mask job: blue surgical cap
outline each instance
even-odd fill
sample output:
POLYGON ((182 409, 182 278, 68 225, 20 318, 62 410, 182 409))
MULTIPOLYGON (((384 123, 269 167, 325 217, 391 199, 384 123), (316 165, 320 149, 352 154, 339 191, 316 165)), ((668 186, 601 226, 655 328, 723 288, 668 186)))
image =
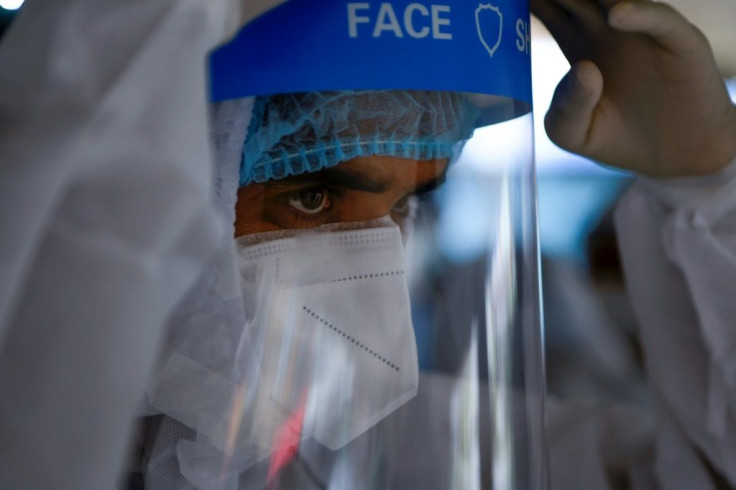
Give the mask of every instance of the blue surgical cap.
POLYGON ((393 156, 415 160, 425 160, 454 157, 463 143, 471 137, 479 111, 465 95, 451 92, 427 91, 336 91, 283 94, 257 97, 254 104, 253 115, 244 145, 240 174, 240 185, 279 179, 308 172, 314 172, 360 156, 377 155, 393 156))

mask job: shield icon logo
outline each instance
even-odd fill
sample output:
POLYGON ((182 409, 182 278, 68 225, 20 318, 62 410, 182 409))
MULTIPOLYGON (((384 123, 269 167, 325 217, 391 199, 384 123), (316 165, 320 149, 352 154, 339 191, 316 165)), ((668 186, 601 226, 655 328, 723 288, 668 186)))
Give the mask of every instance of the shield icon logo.
POLYGON ((502 40, 503 24, 503 15, 499 8, 488 3, 480 3, 475 11, 475 18, 479 39, 492 58, 500 46, 502 40))

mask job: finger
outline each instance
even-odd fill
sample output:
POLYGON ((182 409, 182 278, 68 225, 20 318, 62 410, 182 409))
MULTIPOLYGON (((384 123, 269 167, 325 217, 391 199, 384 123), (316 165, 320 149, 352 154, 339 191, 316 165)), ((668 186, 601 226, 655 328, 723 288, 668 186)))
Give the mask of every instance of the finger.
POLYGON ((589 137, 596 108, 600 99, 603 88, 603 77, 597 66, 590 61, 581 61, 573 66, 557 87, 551 106, 545 118, 545 128, 551 140, 561 147, 571 151, 583 152, 589 137))
POLYGON ((626 1, 639 2, 643 2, 652 1, 650 0, 598 0, 598 1, 601 6, 605 11, 609 11, 616 5, 622 3, 626 1))
POLYGON ((576 18, 582 24, 595 28, 606 22, 606 13, 597 0, 554 0, 557 5, 567 11, 572 16, 576 18))
POLYGON ((586 36, 580 32, 581 23, 572 14, 560 6, 556 0, 531 0, 530 5, 533 13, 539 18, 558 44, 568 61, 572 64, 579 60, 583 56, 581 52, 581 39, 586 36))
POLYGON ((556 35, 571 31, 571 23, 572 19, 567 12, 552 1, 548 0, 531 0, 530 4, 531 12, 541 21, 554 37, 558 37, 556 35))
POLYGON ((609 14, 609 26, 621 31, 641 33, 649 35, 662 47, 674 53, 686 53, 700 47, 700 41, 704 39, 702 34, 677 11, 667 4, 656 2, 639 2, 627 1, 614 5, 609 14))

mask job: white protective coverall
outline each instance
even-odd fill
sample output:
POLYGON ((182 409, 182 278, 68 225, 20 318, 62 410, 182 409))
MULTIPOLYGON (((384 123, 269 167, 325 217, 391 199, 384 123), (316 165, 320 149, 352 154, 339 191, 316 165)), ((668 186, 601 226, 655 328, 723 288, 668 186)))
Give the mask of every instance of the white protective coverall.
MULTIPOLYGON (((130 429, 165 320, 219 244, 232 242, 230 231, 212 205, 210 150, 207 135, 205 52, 232 34, 240 21, 277 2, 249 2, 254 12, 242 12, 235 0, 30 0, 0 46, 0 488, 112 489, 122 463, 130 429)), ((627 277, 640 324, 652 388, 655 394, 657 426, 652 440, 627 411, 573 406, 551 409, 550 423, 553 489, 615 488, 611 475, 631 474, 637 489, 717 489, 719 479, 736 486, 736 429, 733 415, 736 408, 736 334, 731 330, 736 308, 729 286, 736 281, 736 163, 719 175, 690 181, 636 183, 618 209, 618 227, 627 277)))
POLYGON ((700 178, 658 180, 639 178, 623 197, 616 210, 616 226, 628 291, 637 317, 649 384, 655 405, 653 415, 626 407, 605 407, 579 404, 549 405, 548 427, 552 489, 559 490, 577 488, 618 488, 676 490, 696 489, 713 490, 736 487, 736 450, 734 416, 736 409, 736 306, 732 292, 736 279, 736 165, 736 160, 719 174, 700 178))

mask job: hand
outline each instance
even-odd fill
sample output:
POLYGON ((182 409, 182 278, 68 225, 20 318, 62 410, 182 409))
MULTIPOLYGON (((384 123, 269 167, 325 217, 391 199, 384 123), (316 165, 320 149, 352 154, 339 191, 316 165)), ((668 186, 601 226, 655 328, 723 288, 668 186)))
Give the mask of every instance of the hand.
POLYGON ((573 67, 557 88, 551 107, 545 119, 545 126, 552 141, 566 149, 606 164, 658 177, 680 177, 710 174, 719 171, 736 157, 736 110, 718 73, 710 46, 702 33, 668 5, 647 0, 531 0, 532 11, 547 26, 573 67))

